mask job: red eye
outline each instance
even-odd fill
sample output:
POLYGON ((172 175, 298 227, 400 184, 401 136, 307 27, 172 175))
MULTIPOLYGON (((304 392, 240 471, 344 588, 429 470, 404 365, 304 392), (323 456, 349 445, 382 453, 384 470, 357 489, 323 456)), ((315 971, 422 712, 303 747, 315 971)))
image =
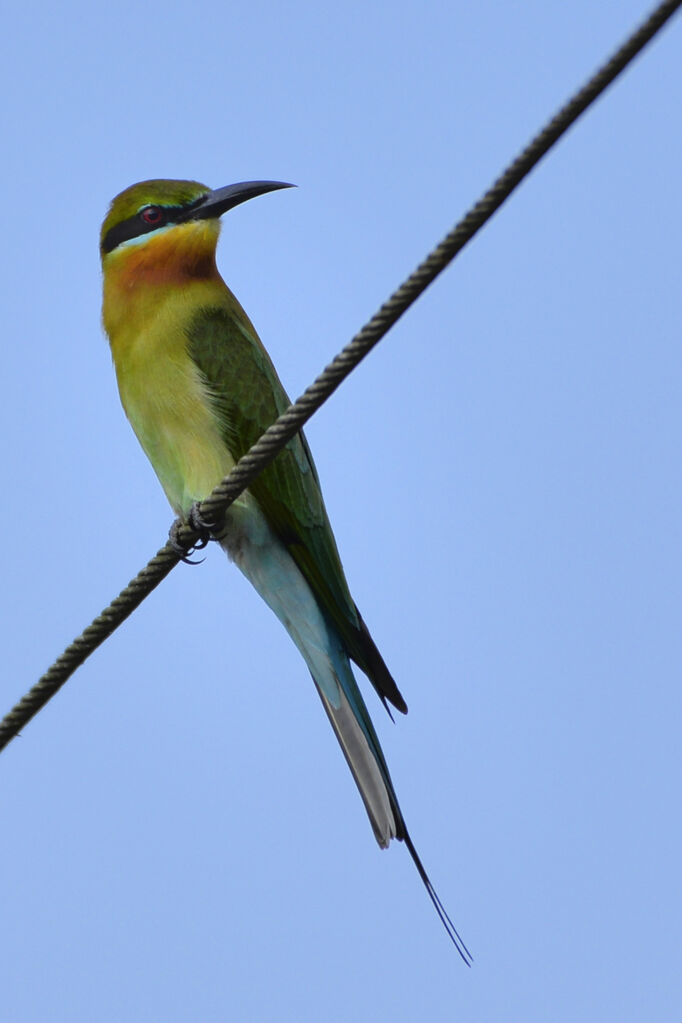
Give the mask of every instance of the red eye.
POLYGON ((157 206, 149 205, 139 212, 142 219, 146 224, 156 226, 162 223, 164 216, 162 209, 157 206))

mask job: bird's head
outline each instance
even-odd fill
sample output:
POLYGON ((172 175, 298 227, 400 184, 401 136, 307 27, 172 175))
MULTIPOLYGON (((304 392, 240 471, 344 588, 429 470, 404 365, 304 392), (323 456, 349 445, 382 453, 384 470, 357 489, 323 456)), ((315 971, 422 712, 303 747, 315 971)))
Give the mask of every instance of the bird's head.
POLYGON ((158 272, 193 276, 215 266, 215 251, 222 214, 242 202, 270 191, 293 186, 283 182, 263 181, 242 182, 214 190, 195 181, 173 180, 149 180, 132 185, 114 199, 102 226, 100 238, 100 250, 105 274, 115 266, 127 276, 131 274, 147 277, 158 272))

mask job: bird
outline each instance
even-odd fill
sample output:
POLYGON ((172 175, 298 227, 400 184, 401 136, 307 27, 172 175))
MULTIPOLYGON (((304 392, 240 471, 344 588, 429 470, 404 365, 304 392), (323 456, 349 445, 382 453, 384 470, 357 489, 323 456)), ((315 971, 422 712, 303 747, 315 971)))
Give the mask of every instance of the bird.
MULTIPOLYGON (((99 234, 103 281, 102 321, 109 340, 123 409, 179 520, 205 527, 196 514, 199 504, 291 402, 252 323, 218 271, 216 253, 223 213, 254 197, 293 186, 279 181, 244 181, 214 190, 196 181, 159 179, 138 182, 113 198, 99 234)), ((213 536, 283 624, 304 659, 357 786, 379 846, 385 849, 393 838, 404 842, 444 927, 466 965, 473 959, 438 897, 409 834, 374 726, 351 668, 351 661, 369 678, 385 707, 407 713, 407 706, 351 596, 321 492, 318 474, 305 435, 300 431, 229 508, 213 536)))

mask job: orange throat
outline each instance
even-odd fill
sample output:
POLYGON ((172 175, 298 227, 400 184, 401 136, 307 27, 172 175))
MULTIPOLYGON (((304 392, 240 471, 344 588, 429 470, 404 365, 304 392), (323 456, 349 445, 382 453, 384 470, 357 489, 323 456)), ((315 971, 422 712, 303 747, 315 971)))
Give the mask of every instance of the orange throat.
POLYGON ((189 293, 211 291, 217 283, 224 287, 216 266, 215 255, 219 226, 217 221, 197 221, 179 225, 147 237, 136 244, 122 245, 103 257, 103 322, 116 360, 130 348, 136 347, 138 339, 144 335, 163 309, 180 309, 179 304, 186 304, 189 293))
POLYGON ((199 221, 175 226, 151 236, 136 244, 122 246, 104 258, 105 288, 110 282, 116 290, 128 294, 139 287, 158 286, 183 286, 194 280, 209 280, 218 278, 215 255, 218 232, 214 223, 210 221, 199 221))

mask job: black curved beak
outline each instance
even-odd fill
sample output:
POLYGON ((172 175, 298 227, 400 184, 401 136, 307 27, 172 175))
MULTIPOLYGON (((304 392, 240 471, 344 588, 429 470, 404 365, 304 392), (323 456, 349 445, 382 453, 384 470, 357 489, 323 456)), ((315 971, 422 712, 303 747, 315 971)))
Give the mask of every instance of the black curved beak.
POLYGON ((192 208, 187 210, 186 219, 201 219, 216 218, 236 206, 250 199, 271 191, 297 186, 287 183, 272 181, 252 181, 233 184, 215 190, 202 197, 192 208))

